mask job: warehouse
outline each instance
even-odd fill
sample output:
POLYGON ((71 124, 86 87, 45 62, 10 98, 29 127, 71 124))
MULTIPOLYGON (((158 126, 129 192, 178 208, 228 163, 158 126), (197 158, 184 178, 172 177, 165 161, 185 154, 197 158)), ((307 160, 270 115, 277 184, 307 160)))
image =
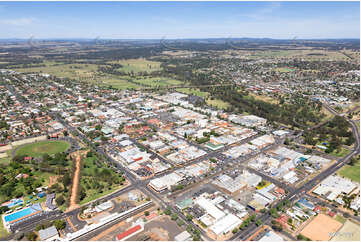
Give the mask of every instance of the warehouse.
POLYGON ((183 180, 183 177, 175 173, 171 173, 162 177, 153 179, 149 182, 149 186, 158 192, 161 192, 167 189, 170 189, 170 187, 177 184, 178 183, 183 180))
POLYGON ((218 236, 224 234, 226 234, 231 231, 235 228, 239 226, 242 222, 243 221, 236 216, 232 214, 228 214, 228 215, 224 217, 212 225, 210 228, 211 231, 218 236))
POLYGON ((318 195, 321 195, 326 196, 327 194, 327 199, 332 201, 337 198, 340 194, 345 193, 343 194, 348 194, 354 190, 357 186, 354 183, 347 179, 334 175, 330 176, 323 181, 313 192, 314 193, 318 195))

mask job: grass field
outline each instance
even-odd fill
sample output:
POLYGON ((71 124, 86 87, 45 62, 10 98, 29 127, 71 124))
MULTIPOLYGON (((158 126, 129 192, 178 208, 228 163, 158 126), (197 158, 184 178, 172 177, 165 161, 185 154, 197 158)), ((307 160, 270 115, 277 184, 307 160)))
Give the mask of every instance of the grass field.
POLYGON ((207 99, 206 102, 208 105, 213 106, 219 109, 225 109, 230 106, 230 104, 219 99, 213 99, 215 100, 207 99))
POLYGON ((0 222, 0 238, 3 238, 9 235, 10 234, 5 228, 3 224, 3 220, 1 217, 0 222))
POLYGON ((343 167, 343 168, 338 171, 338 175, 348 178, 359 183, 360 181, 360 161, 359 161, 353 166, 347 165, 343 167))
POLYGON ((178 80, 166 78, 160 77, 155 77, 151 78, 147 78, 143 79, 144 78, 135 79, 134 82, 141 84, 149 85, 153 87, 158 86, 162 87, 167 86, 174 86, 183 84, 183 82, 178 80))
POLYGON ((42 154, 47 154, 52 155, 57 153, 66 151, 70 146, 71 145, 67 142, 63 141, 42 141, 34 143, 28 144, 27 144, 18 148, 15 154, 16 155, 28 155, 34 157, 38 157, 44 155, 42 154))
POLYGON ((261 100, 262 101, 271 103, 276 104, 280 103, 279 102, 276 98, 274 98, 266 96, 261 95, 257 95, 253 93, 249 93, 248 97, 252 97, 257 100, 261 100))
POLYGON ((142 87, 138 85, 130 82, 125 79, 120 79, 116 77, 113 78, 109 78, 101 79, 100 85, 106 86, 110 86, 117 89, 121 90, 130 89, 138 89, 142 87))
POLYGON ((6 152, 8 156, 3 158, 0 158, 0 164, 5 164, 5 165, 9 164, 11 160, 11 156, 12 150, 10 150, 6 151, 6 152))
POLYGON ((14 70, 21 72, 37 72, 50 74, 59 77, 78 79, 87 78, 91 78, 97 74, 98 65, 92 64, 65 64, 53 62, 48 61, 50 62, 45 62, 43 63, 47 66, 43 67, 39 67, 21 68, 17 68, 14 70))
POLYGON ((351 151, 343 147, 341 147, 339 152, 338 153, 336 148, 332 153, 329 154, 337 157, 342 157, 346 155, 351 151))
POLYGON ((175 90, 186 94, 191 94, 197 96, 203 97, 205 98, 210 95, 209 94, 208 92, 203 92, 198 89, 184 88, 179 88, 175 90))
POLYGON ((357 224, 348 220, 344 223, 344 225, 338 232, 331 240, 332 241, 360 241, 360 225, 357 224))
POLYGON ((283 73, 290 72, 296 71, 294 70, 296 69, 284 68, 275 68, 274 71, 283 73))
POLYGON ((144 59, 131 59, 127 60, 122 60, 110 62, 108 63, 115 63, 123 65, 123 67, 116 70, 121 71, 128 73, 132 72, 135 73, 144 72, 148 72, 148 73, 161 70, 161 63, 159 62, 151 61, 144 59))

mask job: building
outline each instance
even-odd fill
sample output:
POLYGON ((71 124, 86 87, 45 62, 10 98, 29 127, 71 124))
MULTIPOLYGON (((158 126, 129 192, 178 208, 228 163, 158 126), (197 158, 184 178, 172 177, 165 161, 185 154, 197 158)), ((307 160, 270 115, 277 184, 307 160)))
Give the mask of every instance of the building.
POLYGON ((272 231, 267 232, 261 239, 258 240, 261 241, 284 241, 284 239, 280 236, 274 232, 272 231))
POLYGON ((357 186, 351 181, 347 179, 334 175, 330 176, 323 181, 313 192, 314 193, 318 195, 324 196, 329 200, 333 201, 334 200, 341 194, 348 194, 352 192, 357 186))
POLYGON ((175 241, 188 241, 192 240, 192 238, 191 233, 190 235, 187 231, 183 231, 183 232, 175 236, 175 241))
POLYGON ((57 230, 55 226, 51 226, 51 227, 41 230, 37 231, 39 232, 39 236, 41 241, 55 241, 60 240, 60 238, 57 230))

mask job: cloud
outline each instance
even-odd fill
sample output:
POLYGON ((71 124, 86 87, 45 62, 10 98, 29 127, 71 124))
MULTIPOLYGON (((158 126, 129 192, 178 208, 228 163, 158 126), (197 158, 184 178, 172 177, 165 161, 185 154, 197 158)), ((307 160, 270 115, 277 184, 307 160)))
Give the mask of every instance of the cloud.
POLYGON ((3 25, 20 26, 24 26, 29 25, 33 23, 35 19, 33 18, 19 18, 15 19, 0 19, 0 24, 3 25))

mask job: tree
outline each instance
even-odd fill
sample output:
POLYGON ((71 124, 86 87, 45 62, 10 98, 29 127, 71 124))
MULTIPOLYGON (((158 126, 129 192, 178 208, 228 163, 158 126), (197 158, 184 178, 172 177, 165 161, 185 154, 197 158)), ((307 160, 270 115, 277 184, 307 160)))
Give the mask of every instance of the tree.
POLYGON ((233 235, 234 234, 238 232, 238 228, 234 228, 232 231, 233 235))
POLYGON ((27 233, 26 232, 25 236, 27 239, 27 240, 31 241, 35 241, 37 239, 37 235, 32 231, 27 233))
POLYGON ((186 217, 186 218, 188 221, 192 221, 193 217, 191 214, 187 214, 186 217))
POLYGON ((167 215, 170 215, 171 213, 171 209, 169 208, 168 207, 165 211, 166 216, 167 215))
POLYGON ((0 209, 0 214, 7 212, 9 209, 7 206, 1 206, 0 209))
POLYGON ((66 226, 66 222, 62 220, 55 220, 53 223, 54 227, 55 226, 57 230, 61 230, 65 228, 66 226))
POLYGON ((178 215, 175 213, 174 212, 171 216, 172 221, 173 220, 177 220, 178 219, 178 215))
POLYGON ((261 226, 262 224, 262 222, 259 218, 256 222, 257 227, 258 226, 261 226))
POLYGON ((149 214, 149 211, 145 211, 144 214, 145 216, 149 216, 150 212, 149 214))
POLYGON ((59 206, 63 205, 65 201, 64 197, 61 195, 59 196, 55 199, 56 204, 59 206))

